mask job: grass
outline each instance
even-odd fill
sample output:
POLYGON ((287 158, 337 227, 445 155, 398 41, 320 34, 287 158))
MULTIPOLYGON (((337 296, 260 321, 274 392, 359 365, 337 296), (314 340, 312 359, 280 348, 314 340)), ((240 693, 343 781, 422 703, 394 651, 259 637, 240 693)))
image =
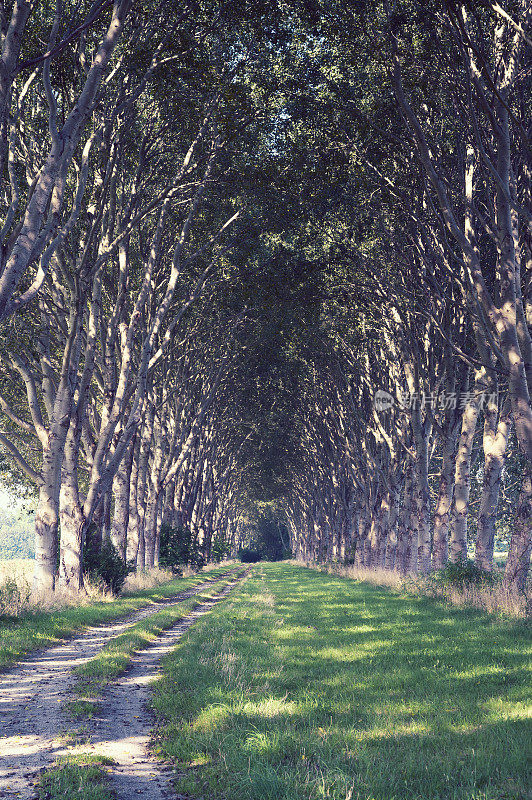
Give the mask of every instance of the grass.
POLYGON ((187 578, 178 578, 167 583, 150 589, 145 589, 123 595, 111 601, 98 601, 78 606, 72 606, 56 611, 26 611, 17 615, 0 615, 0 670, 4 669, 32 650, 51 645, 70 636, 77 631, 91 625, 108 622, 152 603, 170 597, 195 585, 211 579, 227 571, 229 567, 225 565, 187 578))
POLYGON ((158 722, 153 751, 176 764, 175 789, 184 796, 228 800, 514 800, 529 798, 530 778, 526 761, 532 747, 530 719, 530 629, 524 621, 498 620, 477 610, 452 608, 427 597, 409 595, 288 564, 256 565, 251 578, 189 631, 173 653, 164 660, 164 673, 152 698, 158 722))
MULTIPOLYGON (((66 703, 71 715, 79 718, 92 716, 107 685, 114 679, 126 671, 135 652, 147 647, 165 630, 169 628, 201 604, 215 597, 230 583, 232 579, 225 579, 216 582, 200 593, 141 621, 107 644, 97 656, 75 670, 78 680, 73 692, 80 696, 66 703), (88 693, 90 698, 81 696, 88 693)), ((36 788, 38 797, 44 800, 73 800, 82 797, 86 800, 114 800, 115 795, 110 788, 104 766, 114 764, 111 759, 95 755, 75 754, 61 759, 43 774, 36 788)), ((242 567, 237 573, 245 572, 242 567)))
POLYGON ((77 697, 66 704, 70 715, 76 718, 91 717, 94 713, 106 687, 112 680, 126 672, 135 653, 146 648, 164 631, 168 629, 190 613, 193 609, 212 598, 230 583, 230 578, 212 583, 207 590, 154 614, 130 627, 127 631, 108 642, 96 656, 74 670, 77 680, 73 690, 77 697))
POLYGON ((502 570, 497 568, 493 574, 497 578, 492 584, 488 583, 481 585, 455 585, 444 580, 435 573, 428 574, 406 575, 393 570, 375 569, 353 566, 345 566, 338 563, 326 564, 306 563, 308 568, 398 591, 418 595, 423 594, 458 607, 478 609, 493 614, 515 618, 526 618, 531 608, 529 598, 532 588, 532 574, 530 578, 526 594, 517 593, 506 588, 502 581, 502 570))
POLYGON ((110 787, 107 775, 103 767, 113 765, 112 760, 102 756, 80 754, 60 759, 51 769, 44 772, 36 786, 38 799, 49 800, 49 798, 61 798, 65 800, 109 800, 114 800, 115 796, 110 787))

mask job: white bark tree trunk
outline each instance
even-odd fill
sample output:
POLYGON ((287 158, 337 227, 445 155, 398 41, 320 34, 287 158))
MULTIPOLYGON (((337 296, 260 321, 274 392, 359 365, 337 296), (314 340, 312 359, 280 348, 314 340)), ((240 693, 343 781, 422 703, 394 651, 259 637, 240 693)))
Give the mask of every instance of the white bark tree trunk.
POLYGON ((493 554, 499 495, 502 473, 506 458, 506 451, 510 429, 511 419, 511 407, 509 402, 504 404, 499 422, 497 421, 498 411, 498 405, 496 401, 487 406, 484 411, 485 418, 483 442, 484 456, 484 467, 483 486, 478 519, 475 553, 475 564, 480 568, 491 571, 493 567, 493 554))
MULTIPOLYGON (((464 409, 455 467, 454 490, 454 496, 452 508, 452 517, 449 546, 449 560, 454 563, 465 560, 467 556, 467 519, 469 506, 471 457, 475 433, 480 410, 480 400, 476 390, 468 401, 464 409)), ((475 388, 479 385, 476 379, 475 388)))

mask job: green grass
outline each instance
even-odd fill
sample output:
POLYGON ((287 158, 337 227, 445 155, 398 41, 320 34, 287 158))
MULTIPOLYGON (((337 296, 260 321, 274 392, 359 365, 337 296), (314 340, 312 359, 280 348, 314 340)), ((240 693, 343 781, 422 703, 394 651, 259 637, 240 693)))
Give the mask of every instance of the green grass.
POLYGON ((115 796, 109 784, 107 775, 103 767, 114 764, 112 760, 102 756, 88 755, 68 756, 58 761, 56 765, 42 775, 36 787, 38 797, 43 800, 49 800, 49 798, 60 798, 67 800, 114 800, 115 796))
POLYGON ((130 627, 127 631, 109 641, 95 657, 73 671, 78 680, 73 689, 74 694, 79 696, 67 703, 69 714, 78 719, 92 716, 106 687, 112 680, 127 671, 134 653, 146 648, 164 631, 168 629, 190 613, 193 609, 212 598, 230 583, 229 579, 214 582, 204 591, 179 603, 154 614, 130 627))
POLYGON ((99 601, 76 607, 72 606, 56 611, 28 612, 15 616, 0 616, 0 670, 4 669, 32 650, 51 645, 70 636, 84 627, 107 622, 137 610, 153 602, 162 600, 212 578, 228 570, 226 565, 187 578, 179 578, 151 589, 141 590, 121 596, 110 602, 99 601))
POLYGON ((523 622, 501 621, 477 611, 451 608, 425 597, 403 596, 385 589, 285 564, 255 566, 252 577, 191 630, 164 663, 164 674, 153 696, 153 708, 159 717, 154 752, 176 763, 176 790, 185 796, 218 800, 315 800, 526 800, 532 778, 527 772, 527 756, 532 747, 530 720, 530 628, 523 622))

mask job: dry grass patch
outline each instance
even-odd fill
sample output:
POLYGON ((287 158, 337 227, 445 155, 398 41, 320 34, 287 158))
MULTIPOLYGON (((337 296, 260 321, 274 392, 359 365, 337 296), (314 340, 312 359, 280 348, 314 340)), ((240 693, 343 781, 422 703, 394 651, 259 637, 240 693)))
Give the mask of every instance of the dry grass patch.
POLYGON ((21 559, 0 559, 0 586, 4 583, 7 578, 15 578, 17 581, 20 580, 30 583, 32 578, 34 561, 33 559, 21 559))
MULTIPOLYGON (((128 575, 124 583, 123 592, 131 592, 153 588, 157 586, 170 581, 175 577, 169 569, 154 568, 149 570, 139 572, 128 575)), ((193 571, 187 568, 183 572, 181 577, 187 578, 194 574, 193 571)))

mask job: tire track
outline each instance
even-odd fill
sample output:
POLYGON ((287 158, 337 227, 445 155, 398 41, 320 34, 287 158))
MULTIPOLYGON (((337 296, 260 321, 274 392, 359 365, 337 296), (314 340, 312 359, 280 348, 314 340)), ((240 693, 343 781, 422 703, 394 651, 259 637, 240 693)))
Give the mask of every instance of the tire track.
POLYGON ((93 658, 104 645, 136 623, 160 611, 163 607, 176 604, 206 589, 215 581, 221 580, 235 571, 230 571, 110 623, 92 627, 60 644, 34 654, 0 675, 0 798, 18 798, 22 800, 32 800, 35 796, 32 785, 42 770, 50 765, 59 756, 69 751, 64 738, 68 725, 62 705, 68 697, 75 680, 73 669, 93 658))
POLYGON ((159 636, 154 644, 136 655, 128 672, 116 681, 105 695, 102 705, 103 714, 100 718, 92 720, 89 726, 91 744, 78 750, 82 752, 111 757, 117 763, 108 772, 117 800, 130 800, 139 797, 149 800, 165 800, 176 795, 170 784, 174 769, 166 767, 148 751, 154 719, 147 706, 152 684, 156 681, 160 672, 160 660, 171 651, 184 634, 196 621, 230 593, 234 586, 242 581, 250 570, 236 578, 215 597, 199 606, 183 619, 159 636))

